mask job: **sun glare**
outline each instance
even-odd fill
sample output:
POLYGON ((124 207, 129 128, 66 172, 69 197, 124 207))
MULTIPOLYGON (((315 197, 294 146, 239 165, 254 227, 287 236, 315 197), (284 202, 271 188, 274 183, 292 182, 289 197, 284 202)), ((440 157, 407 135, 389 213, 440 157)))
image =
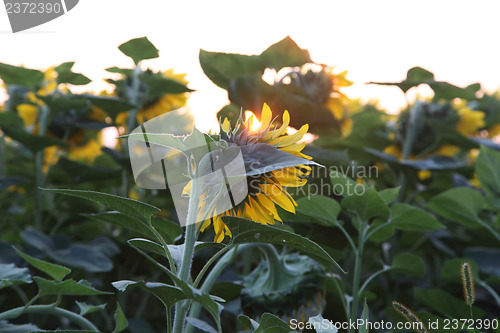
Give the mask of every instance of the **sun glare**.
POLYGON ((245 121, 248 121, 250 128, 251 131, 256 131, 260 128, 261 124, 261 123, 257 118, 251 111, 247 110, 246 112, 245 110, 245 121))

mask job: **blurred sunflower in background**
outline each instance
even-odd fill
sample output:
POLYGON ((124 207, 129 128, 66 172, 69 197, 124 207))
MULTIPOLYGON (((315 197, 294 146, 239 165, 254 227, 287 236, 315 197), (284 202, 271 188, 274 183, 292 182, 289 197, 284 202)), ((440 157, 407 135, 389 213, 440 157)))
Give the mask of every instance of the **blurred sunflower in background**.
POLYGON ((73 160, 90 164, 101 154, 102 128, 109 126, 109 119, 104 111, 91 106, 82 100, 78 101, 78 97, 70 92, 66 85, 58 82, 58 73, 55 67, 51 67, 44 71, 44 77, 41 87, 34 92, 30 91, 16 91, 13 100, 14 109, 23 121, 26 132, 36 135, 40 133, 41 112, 45 108, 48 114, 45 135, 51 137, 57 138, 67 143, 68 147, 49 146, 43 150, 44 158, 43 172, 47 173, 52 165, 57 163, 60 156, 64 155, 73 160))
MULTIPOLYGON (((268 105, 264 103, 260 123, 251 112, 244 121, 240 121, 232 128, 227 118, 222 122, 219 135, 209 134, 215 141, 222 142, 230 147, 235 146, 242 148, 243 159, 247 160, 254 157, 261 160, 266 158, 265 154, 287 154, 295 156, 296 165, 272 170, 246 177, 249 192, 245 200, 234 208, 221 212, 215 211, 215 208, 209 207, 208 216, 214 216, 205 220, 201 227, 202 232, 212 224, 215 232, 215 242, 222 242, 226 236, 231 237, 231 232, 221 218, 225 216, 234 216, 249 219, 262 224, 275 224, 276 220, 281 221, 276 205, 289 212, 295 213, 296 202, 287 191, 286 187, 299 187, 305 185, 307 180, 303 178, 311 173, 311 164, 317 164, 301 152, 306 142, 299 142, 308 131, 308 124, 304 125, 295 133, 291 135, 286 134, 290 119, 288 112, 284 111, 281 125, 277 125, 272 117, 272 112, 268 105)), ((189 196, 191 189, 191 182, 184 188, 183 195, 189 196)), ((200 205, 207 206, 208 197, 200 205)))
POLYGON ((334 116, 336 120, 340 122, 341 131, 343 136, 349 135, 352 129, 352 122, 350 115, 346 106, 349 102, 349 98, 340 90, 351 85, 354 83, 346 78, 347 72, 334 73, 334 67, 330 67, 325 65, 319 65, 319 70, 317 69, 318 65, 306 64, 299 70, 293 70, 283 76, 276 84, 286 88, 290 92, 308 99, 316 104, 324 106, 328 108, 334 116))

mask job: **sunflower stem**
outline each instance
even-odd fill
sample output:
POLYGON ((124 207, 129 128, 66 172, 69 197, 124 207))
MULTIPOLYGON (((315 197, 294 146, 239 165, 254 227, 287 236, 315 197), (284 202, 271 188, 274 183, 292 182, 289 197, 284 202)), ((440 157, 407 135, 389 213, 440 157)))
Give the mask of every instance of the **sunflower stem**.
MULTIPOLYGON (((44 185, 44 177, 43 173, 44 161, 44 148, 39 151, 35 153, 35 182, 36 186, 35 191, 35 228, 40 231, 42 230, 43 208, 43 202, 42 189, 41 189, 44 185)), ((46 134, 49 111, 48 107, 44 105, 40 107, 39 130, 39 136, 43 136, 46 134)))
MULTIPOLYGON (((366 233, 367 227, 367 221, 362 221, 359 231, 358 245, 356 250, 355 263, 353 282, 353 299, 351 308, 350 313, 350 319, 355 322, 357 319, 359 302, 360 298, 360 283, 362 262, 362 258, 364 247, 366 233)), ((353 329, 349 329, 349 333, 354 333, 353 329)))
MULTIPOLYGON (((189 281, 196 237, 196 225, 198 214, 200 198, 199 180, 192 174, 192 187, 189 201, 187 218, 186 219, 186 227, 183 258, 180 267, 178 277, 183 281, 189 281)), ((176 303, 176 308, 174 320, 173 332, 184 332, 184 328, 185 320, 190 301, 185 301, 176 303)))

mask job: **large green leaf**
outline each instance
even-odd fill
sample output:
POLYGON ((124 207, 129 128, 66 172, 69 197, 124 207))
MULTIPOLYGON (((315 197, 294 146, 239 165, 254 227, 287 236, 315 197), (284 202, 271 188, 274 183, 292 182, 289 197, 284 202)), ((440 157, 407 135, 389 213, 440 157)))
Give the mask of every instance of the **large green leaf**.
POLYGON ((173 305, 179 301, 183 300, 187 298, 186 296, 180 288, 162 283, 152 282, 133 281, 127 280, 122 280, 111 283, 115 288, 123 292, 127 290, 135 287, 139 287, 149 291, 161 301, 167 309, 171 309, 173 305))
POLYGON ((54 264, 32 257, 18 250, 17 248, 13 247, 17 254, 36 268, 52 277, 55 281, 61 281, 65 276, 72 271, 68 268, 62 266, 54 264))
POLYGON ((134 63, 137 64, 142 60, 149 59, 157 58, 159 56, 159 52, 157 48, 149 41, 147 37, 138 38, 132 39, 120 45, 119 48, 123 53, 133 59, 134 63))
POLYGON ((151 220, 152 215, 160 211, 160 209, 149 204, 131 199, 110 194, 92 191, 61 189, 44 189, 44 190, 90 200, 104 205, 119 212, 149 224, 151 220))
POLYGON ((8 65, 9 64, 0 63, 0 78, 8 85, 19 85, 24 86, 32 90, 42 85, 44 79, 44 75, 41 71, 30 69, 23 67, 19 67, 8 65))
POLYGON ((387 188, 382 190, 378 192, 379 195, 386 203, 388 205, 392 204, 397 198, 398 195, 401 187, 399 185, 398 187, 392 188, 387 188))
POLYGON ((390 207, 391 215, 391 226, 401 230, 415 231, 436 230, 443 228, 445 226, 438 222, 433 216, 422 210, 416 207, 406 204, 400 203, 402 204, 396 204, 390 207))
POLYGON ((363 221, 367 221, 375 217, 385 218, 389 216, 389 210, 387 205, 385 201, 384 201, 373 187, 364 187, 364 191, 359 195, 355 193, 349 196, 345 197, 342 201, 342 206, 351 211, 356 213, 363 221))
POLYGON ((253 55, 252 56, 239 54, 234 54, 213 52, 209 52, 201 49, 199 56, 200 64, 204 72, 210 80, 223 89, 228 89, 231 80, 236 78, 255 74, 262 75, 265 68, 260 57, 253 55))
POLYGON ((297 249, 331 270, 333 264, 343 271, 341 267, 336 262, 324 249, 314 242, 302 236, 274 226, 263 225, 252 221, 237 217, 225 216, 223 220, 231 231, 233 236, 232 243, 236 244, 257 243, 266 243, 285 246, 297 249))
POLYGON ((422 258, 416 255, 408 253, 403 253, 395 256, 392 263, 391 268, 395 271, 403 273, 421 278, 423 278, 425 274, 425 266, 424 262, 422 258))
POLYGON ((52 295, 72 295, 76 296, 81 295, 100 295, 113 294, 111 293, 98 290, 92 287, 90 283, 87 281, 82 280, 78 282, 71 280, 66 280, 59 282, 44 279, 40 277, 33 277, 33 279, 37 284, 39 289, 38 294, 39 296, 52 295))
POLYGON ((277 71, 285 67, 292 67, 301 66, 311 61, 309 53, 306 49, 302 49, 288 36, 282 40, 272 45, 261 53, 260 57, 264 66, 268 68, 273 68, 277 71))
POLYGON ((261 316, 259 325, 253 333, 295 333, 296 331, 290 328, 291 327, 282 320, 276 316, 269 313, 265 313, 261 316))
POLYGON ((155 239, 155 235, 148 227, 148 226, 134 218, 128 216, 119 212, 115 211, 111 211, 107 212, 100 213, 94 214, 87 214, 83 215, 90 219, 101 222, 109 223, 141 234, 151 239, 155 239))
POLYGON ((18 284, 31 283, 32 281, 31 276, 27 268, 20 268, 11 263, 5 264, 0 263, 0 289, 14 285, 18 284))
POLYGON ((323 196, 313 196, 309 197, 305 197, 297 200, 298 207, 297 208, 297 212, 314 218, 315 219, 322 221, 327 225, 333 226, 337 224, 337 217, 341 210, 341 208, 337 201, 331 198, 323 196))
POLYGON ((476 190, 465 187, 460 187, 448 190, 432 198, 428 204, 429 209, 441 216, 451 221, 474 227, 480 226, 477 222, 479 218, 478 214, 485 202, 484 197, 476 190))

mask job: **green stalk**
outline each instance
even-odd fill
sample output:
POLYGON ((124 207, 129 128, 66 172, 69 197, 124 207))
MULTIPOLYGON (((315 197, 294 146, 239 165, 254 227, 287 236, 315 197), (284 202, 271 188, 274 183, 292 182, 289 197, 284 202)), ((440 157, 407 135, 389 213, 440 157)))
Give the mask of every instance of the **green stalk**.
MULTIPOLYGON (((199 207, 200 197, 199 181, 192 173, 191 177, 192 185, 191 194, 189 199, 188 212, 186 222, 186 228, 183 257, 178 276, 183 281, 189 281, 195 242, 196 240, 196 225, 199 207)), ((176 308, 174 320, 173 332, 184 332, 184 325, 187 312, 190 302, 188 301, 176 303, 176 308)))
MULTIPOLYGON (((358 246, 356 252, 355 261, 355 265, 353 281, 353 299, 350 314, 350 318, 353 322, 357 320, 357 316, 359 303, 360 293, 360 284, 362 261, 362 257, 364 248, 365 238, 367 226, 367 221, 362 221, 359 231, 358 246)), ((349 329, 349 333, 353 333, 353 329, 349 329)))
MULTIPOLYGON (((209 273, 203 283, 200 289, 201 293, 209 293, 218 278, 226 268, 238 254, 259 244, 243 244, 235 247, 226 252, 222 258, 215 264, 213 268, 209 273)), ((193 303, 193 304, 189 313, 189 316, 193 318, 198 318, 201 311, 202 306, 198 303, 193 303)), ((192 333, 195 328, 193 326, 188 324, 184 333, 192 333)))
POLYGON ((1 130, 0 133, 0 177, 5 175, 6 171, 5 161, 6 151, 5 136, 3 132, 1 130))
MULTIPOLYGON (((35 158, 35 182, 36 186, 35 191, 35 226, 36 230, 42 230, 43 206, 43 198, 41 189, 44 185, 44 177, 43 173, 44 159, 44 150, 42 149, 36 153, 35 158)), ((46 105, 40 107, 39 132, 39 136, 43 136, 46 134, 49 111, 46 105)))
POLYGON ((76 324, 80 326, 82 329, 94 332, 99 332, 98 328, 95 326, 88 320, 82 316, 67 310, 49 305, 33 305, 25 309, 25 307, 20 307, 1 313, 0 314, 0 320, 14 319, 25 313, 30 314, 36 314, 53 315, 66 318, 76 324))

